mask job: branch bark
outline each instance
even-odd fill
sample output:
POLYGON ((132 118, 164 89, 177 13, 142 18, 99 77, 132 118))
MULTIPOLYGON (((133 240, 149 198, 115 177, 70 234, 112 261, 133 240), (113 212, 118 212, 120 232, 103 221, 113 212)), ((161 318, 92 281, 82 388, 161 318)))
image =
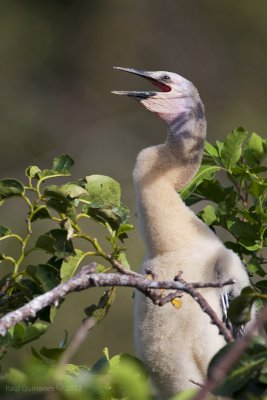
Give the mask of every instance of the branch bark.
MULTIPOLYGON (((160 305, 167 304, 164 301, 165 297, 159 289, 175 290, 175 292, 180 291, 187 293, 197 300, 202 310, 210 316, 212 323, 218 326, 220 333, 224 335, 225 339, 229 339, 230 332, 223 322, 218 323, 218 318, 214 312, 210 313, 207 304, 203 302, 203 297, 194 289, 209 287, 221 287, 227 285, 234 284, 233 279, 222 283, 218 282, 201 283, 188 283, 175 280, 169 281, 159 281, 148 279, 146 276, 130 271, 124 269, 123 273, 94 273, 96 264, 92 263, 87 266, 83 267, 79 273, 67 281, 60 284, 48 292, 36 297, 25 305, 14 311, 10 312, 0 319, 0 335, 4 336, 9 328, 13 327, 17 322, 25 321, 31 317, 35 317, 38 312, 44 308, 53 304, 57 306, 60 300, 70 293, 84 290, 92 287, 123 286, 131 287, 135 288, 151 299, 154 304, 160 305)), ((169 302, 174 298, 167 295, 169 302)))

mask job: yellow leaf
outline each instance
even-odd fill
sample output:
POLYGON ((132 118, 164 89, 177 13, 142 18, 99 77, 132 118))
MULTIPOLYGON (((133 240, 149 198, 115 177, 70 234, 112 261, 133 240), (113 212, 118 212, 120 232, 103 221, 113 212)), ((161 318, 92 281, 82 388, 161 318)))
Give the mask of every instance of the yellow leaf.
POLYGON ((182 306, 182 302, 180 298, 176 297, 177 298, 174 298, 171 302, 173 306, 177 309, 178 309, 182 306))

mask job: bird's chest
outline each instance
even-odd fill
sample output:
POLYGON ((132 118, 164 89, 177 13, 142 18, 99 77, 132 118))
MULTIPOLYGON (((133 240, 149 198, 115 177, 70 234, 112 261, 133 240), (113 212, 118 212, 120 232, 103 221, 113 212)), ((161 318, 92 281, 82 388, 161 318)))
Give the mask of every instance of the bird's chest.
POLYGON ((147 273, 152 272, 157 280, 173 280, 181 271, 182 273, 181 277, 188 282, 194 282, 198 281, 202 282, 214 280, 214 266, 215 262, 210 250, 209 251, 210 255, 205 249, 189 248, 184 247, 178 251, 165 253, 151 258, 147 257, 142 267, 142 272, 147 273))

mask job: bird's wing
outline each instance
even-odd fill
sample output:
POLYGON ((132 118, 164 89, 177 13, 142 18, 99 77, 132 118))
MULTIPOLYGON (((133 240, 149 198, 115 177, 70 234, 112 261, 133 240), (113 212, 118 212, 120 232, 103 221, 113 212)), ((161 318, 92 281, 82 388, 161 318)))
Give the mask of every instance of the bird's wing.
POLYGON ((232 324, 229 318, 228 313, 229 306, 234 297, 233 292, 224 290, 222 288, 221 297, 221 302, 223 318, 223 321, 231 332, 234 338, 236 339, 241 337, 244 333, 244 325, 238 326, 232 324))

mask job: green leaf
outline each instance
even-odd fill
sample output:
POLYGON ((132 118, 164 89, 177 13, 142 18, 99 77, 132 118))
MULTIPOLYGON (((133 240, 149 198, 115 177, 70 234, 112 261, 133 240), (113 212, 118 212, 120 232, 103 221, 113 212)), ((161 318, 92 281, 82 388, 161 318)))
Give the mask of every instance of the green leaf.
POLYGON ((0 225, 0 238, 3 237, 7 236, 12 233, 11 232, 6 226, 2 225, 0 225))
POLYGON ((72 242, 68 238, 68 233, 66 230, 62 229, 55 229, 51 231, 50 231, 56 243, 55 248, 55 253, 53 254, 59 258, 65 258, 74 255, 75 253, 72 242))
POLYGON ((79 198, 85 195, 88 197, 88 193, 87 192, 84 188, 77 184, 73 183, 69 183, 62 185, 58 188, 65 197, 73 199, 78 198, 79 198))
POLYGON ((49 310, 49 314, 48 318, 51 323, 54 322, 54 319, 56 315, 57 311, 57 307, 56 307, 52 305, 53 306, 50 306, 49 310))
POLYGON ((53 159, 53 161, 52 170, 56 171, 62 174, 69 174, 70 170, 74 163, 73 159, 68 155, 61 155, 53 159))
POLYGON ((13 386, 15 387, 19 387, 19 389, 21 385, 26 385, 28 381, 28 379, 27 374, 15 368, 10 368, 8 372, 8 381, 17 386, 13 386))
POLYGON ((96 375, 97 374, 102 374, 108 371, 109 367, 109 362, 106 356, 102 356, 92 367, 90 370, 90 374, 96 375))
POLYGON ((219 203, 226 197, 229 191, 229 188, 224 188, 220 183, 220 182, 214 179, 210 179, 212 180, 205 180, 196 188, 195 193, 199 195, 199 199, 203 199, 204 198, 208 200, 212 201, 218 204, 219 203))
POLYGON ((141 361, 134 357, 128 354, 123 353, 115 356, 110 359, 110 374, 113 378, 115 385, 111 385, 111 391, 113 398, 120 399, 124 398, 131 399, 146 400, 150 398, 150 392, 147 372, 141 361))
POLYGON ((258 197, 262 196, 263 194, 267 193, 267 181, 262 178, 263 179, 257 180, 259 181, 253 180, 248 188, 248 192, 252 194, 253 196, 258 197))
MULTIPOLYGON (((116 233, 116 236, 123 242, 128 236, 126 232, 130 231, 134 229, 133 225, 132 225, 128 223, 120 223, 118 229, 116 233)), ((126 219, 127 221, 128 219, 128 215, 127 215, 126 219)))
POLYGON ((262 281, 258 281, 255 285, 263 294, 267 294, 267 280, 260 280, 262 281))
POLYGON ((245 218, 247 222, 248 222, 253 225, 255 225, 257 222, 257 216, 255 215, 255 211, 254 207, 249 208, 251 209, 246 209, 241 206, 239 206, 238 213, 242 218, 243 219, 245 218))
MULTIPOLYGON (((110 177, 99 175, 92 175, 85 178, 84 186, 88 193, 87 200, 91 203, 88 205, 84 205, 83 212, 95 220, 104 224, 108 223, 113 230, 117 231, 121 224, 128 222, 129 212, 128 208, 121 204, 120 201, 121 192, 119 183, 110 177)), ((123 235, 119 238, 123 240, 123 235)))
POLYGON ((49 253, 54 255, 58 258, 65 258, 69 256, 75 255, 75 253, 71 240, 68 239, 68 234, 67 230, 63 229, 54 229, 43 235, 41 235, 37 240, 35 247, 44 250, 49 253))
POLYGON ((86 190, 82 187, 74 183, 68 183, 60 186, 54 185, 52 185, 46 186, 44 190, 44 195, 47 197, 52 197, 62 200, 69 200, 69 204, 76 204, 73 202, 71 202, 72 199, 79 198, 85 195, 88 197, 88 194, 86 190))
POLYGON ((217 140, 216 139, 216 144, 218 151, 220 158, 221 156, 222 150, 224 146, 224 143, 217 140))
POLYGON ((106 266, 105 266, 98 263, 96 265, 96 270, 95 268, 96 273, 101 273, 105 272, 109 269, 111 268, 106 266))
POLYGON ((118 259, 123 266, 128 269, 130 269, 130 266, 127 259, 126 254, 125 252, 120 252, 118 259))
POLYGON ((35 166, 29 166, 25 171, 26 176, 30 178, 34 178, 39 179, 39 175, 38 175, 41 171, 39 167, 35 166))
POLYGON ((26 268, 26 272, 30 275, 35 279, 37 279, 44 293, 45 292, 49 291, 52 289, 60 283, 59 274, 58 270, 55 267, 48 264, 40 264, 36 266, 32 265, 28 265, 26 268))
POLYGON ((247 131, 246 131, 242 128, 237 128, 228 135, 224 143, 223 147, 221 151, 221 156, 224 166, 230 171, 236 165, 240 158, 242 153, 242 145, 248 135, 247 131))
POLYGON ((23 275, 17 275, 14 279, 9 286, 12 291, 17 293, 14 299, 14 303, 13 305, 12 298, 12 293, 9 299, 9 304, 8 304, 10 308, 18 308, 27 302, 31 299, 32 299, 35 294, 40 294, 40 291, 36 284, 28 274, 24 271, 23 275))
POLYGON ((12 337, 12 343, 13 347, 19 346, 23 342, 25 335, 25 330, 26 332, 25 325, 22 323, 17 323, 14 327, 12 337))
POLYGON ((134 226, 131 224, 126 223, 122 223, 119 228, 117 232, 117 236, 119 237, 125 234, 125 233, 134 229, 134 226))
MULTIPOLYGON (((67 376, 71 376, 75 378, 77 377, 78 379, 81 375, 81 370, 82 372, 84 377, 85 376, 86 378, 86 374, 90 371, 84 366, 80 367, 80 366, 73 364, 67 364, 64 368, 65 372, 69 375, 67 376)), ((80 400, 79 395, 77 400, 80 400)), ((83 399, 86 400, 87 400, 87 398, 83 399)), ((88 376, 89 378, 89 375, 88 376)))
POLYGON ((248 148, 254 152, 258 157, 262 158, 263 155, 267 153, 267 140, 258 135, 257 133, 253 132, 248 142, 248 148))
POLYGON ((248 287, 244 288, 239 296, 231 301, 230 304, 228 311, 228 315, 230 320, 233 324, 238 326, 246 324, 251 318, 251 310, 255 297, 253 289, 251 287, 248 287))
POLYGON ((100 299, 98 305, 94 304, 88 307, 84 310, 86 314, 89 318, 93 317, 96 321, 98 324, 106 316, 115 298, 115 295, 116 291, 114 287, 109 290, 105 292, 103 296, 100 299))
POLYGON ((148 373, 144 365, 140 359, 130 354, 126 353, 121 353, 113 357, 109 360, 111 371, 115 366, 115 368, 125 363, 129 363, 135 366, 140 371, 148 378, 148 373))
POLYGON ((260 238, 258 236, 258 231, 256 227, 253 225, 247 222, 237 220, 233 222, 229 228, 232 234, 239 238, 245 239, 249 241, 254 241, 260 238))
POLYGON ((47 234, 44 235, 41 235, 37 240, 35 247, 46 251, 47 252, 51 254, 54 254, 55 250, 54 244, 55 246, 55 242, 54 238, 47 234))
POLYGON ((55 185, 47 186, 44 190, 44 196, 50 198, 46 203, 48 207, 52 208, 61 214, 65 214, 68 217, 73 221, 76 222, 76 214, 77 216, 76 208, 78 205, 69 195, 72 189, 72 194, 74 194, 74 185, 76 188, 76 193, 78 193, 77 188, 80 188, 79 196, 86 192, 84 189, 77 185, 72 184, 71 188, 69 183, 60 187, 55 185), (70 191, 66 191, 68 187, 70 191), (63 186, 63 191, 62 189, 63 186))
POLYGON ((52 169, 45 169, 38 172, 36 172, 35 178, 44 180, 50 178, 52 178, 58 176, 69 176, 70 174, 70 170, 74 163, 74 162, 70 156, 66 155, 62 155, 57 157, 53 159, 52 169))
POLYGON ((48 348, 44 346, 44 347, 41 348, 40 352, 41 356, 45 357, 50 360, 57 361, 58 361, 62 354, 64 353, 65 349, 63 348, 48 348))
POLYGON ((262 247, 263 246, 259 243, 254 243, 250 240, 245 239, 241 238, 240 240, 239 238, 239 244, 249 251, 252 252, 260 250, 262 247))
POLYGON ((36 360, 40 361, 46 365, 49 363, 45 361, 45 360, 36 349, 32 346, 31 347, 31 352, 33 356, 36 360))
POLYGON ((48 169, 43 169, 37 174, 38 178, 38 179, 43 181, 47 179, 58 177, 64 176, 62 177, 69 176, 70 176, 70 174, 64 173, 60 173, 56 171, 48 169))
POLYGON ((205 180, 211 180, 214 176, 215 172, 221 170, 221 167, 212 165, 203 165, 203 163, 200 167, 198 172, 193 179, 190 184, 189 184, 184 188, 180 191, 180 195, 183 200, 184 200, 193 192, 194 192, 197 187, 205 180))
MULTIPOLYGON (((119 207, 103 208, 99 206, 91 204, 92 205, 84 205, 83 210, 84 213, 88 215, 92 218, 104 224, 108 223, 114 231, 118 230, 121 224, 126 223, 127 223, 129 216, 129 209, 122 205, 119 207)), ((119 238, 123 240, 123 235, 119 238)))
POLYGON ((203 213, 202 211, 201 216, 204 222, 208 225, 212 225, 217 219, 217 218, 214 206, 208 205, 203 209, 203 213))
POLYGON ((205 152, 210 156, 213 158, 215 158, 219 157, 219 153, 216 147, 211 144, 210 143, 206 141, 205 144, 205 152))
POLYGON ((60 214, 64 214, 74 222, 76 222, 77 212, 75 206, 67 200, 66 199, 62 200, 55 198, 51 198, 46 202, 47 206, 53 209, 59 213, 60 214))
POLYGON ((40 321, 36 321, 36 322, 28 326, 27 327, 25 333, 23 345, 37 339, 42 335, 45 333, 49 326, 49 324, 40 321))
POLYGON ((35 208, 31 215, 30 219, 32 223, 33 222, 38 220, 47 219, 51 219, 51 215, 48 210, 46 206, 40 206, 37 208, 35 208))
MULTIPOLYGON (((61 200, 66 200, 66 198, 65 194, 61 191, 59 186, 55 185, 49 185, 44 188, 44 196, 50 198, 55 198, 61 200)), ((68 203, 71 204, 73 203, 68 203)))
POLYGON ((2 179, 4 180, 0 180, 0 200, 2 200, 9 197, 15 196, 19 196, 23 194, 24 192, 24 188, 23 184, 19 181, 15 179, 2 179))
POLYGON ((21 347, 27 343, 37 339, 38 338, 43 334, 44 334, 47 329, 49 325, 43 322, 39 321, 36 322, 27 326, 23 323, 20 323, 16 324, 14 328, 9 329, 9 332, 11 336, 11 341, 12 347, 17 348, 21 347))
POLYGON ((128 225, 129 230, 131 229, 129 224, 128 223, 129 217, 129 208, 122 204, 118 207, 113 207, 112 210, 113 214, 117 217, 116 218, 118 225, 118 227, 122 225, 120 224, 128 224, 128 225))
MULTIPOLYGON (((238 361, 233 367, 224 379, 223 383, 217 388, 215 393, 217 395, 240 399, 240 397, 237 397, 238 392, 243 388, 245 388, 247 383, 252 381, 253 377, 257 376, 262 367, 266 361, 267 353, 267 349, 263 342, 262 338, 254 337, 248 347, 243 353, 241 357, 238 361)), ((227 353, 231 351, 234 344, 230 343, 218 352, 211 361, 209 367, 208 372, 208 376, 212 376, 212 370, 220 361, 227 353)))
POLYGON ((103 207, 120 206, 121 189, 119 183, 113 179, 107 176, 99 175, 92 175, 85 178, 86 183, 85 184, 85 188, 88 192, 89 196, 89 201, 93 203, 96 206, 103 207))
POLYGON ((204 197, 195 193, 193 193, 189 195, 184 201, 187 206, 190 207, 195 204, 205 199, 204 198, 204 197))
POLYGON ((84 252, 78 249, 75 249, 75 255, 68 257, 67 258, 62 264, 60 272, 61 280, 65 281, 71 278, 76 272, 78 267, 79 267, 80 263, 84 257, 84 252))
POLYGON ((266 276, 265 275, 265 272, 260 263, 256 258, 252 258, 246 266, 247 270, 251 273, 256 274, 262 277, 266 276))
POLYGON ((245 157, 247 161, 251 164, 255 163, 257 164, 263 160, 266 155, 267 151, 267 141, 257 134, 253 132, 248 142, 247 147, 245 150, 245 157))

